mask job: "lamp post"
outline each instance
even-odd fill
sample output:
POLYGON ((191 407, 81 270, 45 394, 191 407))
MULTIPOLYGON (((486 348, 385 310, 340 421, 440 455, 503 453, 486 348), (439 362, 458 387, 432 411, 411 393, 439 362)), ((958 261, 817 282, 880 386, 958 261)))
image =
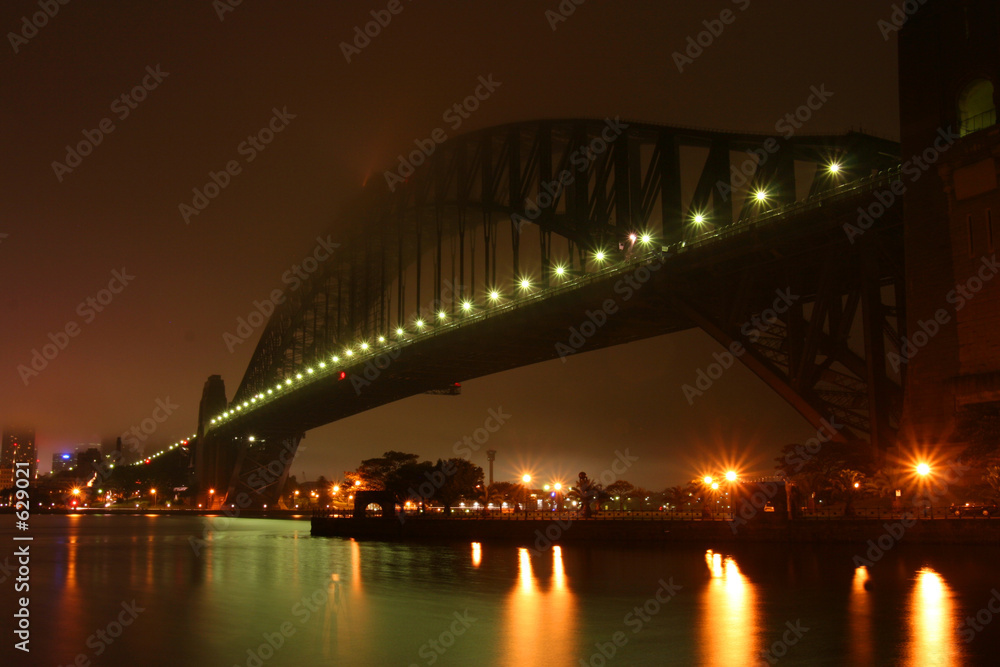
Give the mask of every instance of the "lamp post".
POLYGON ((522 477, 524 501, 524 514, 526 519, 527 513, 527 508, 529 496, 529 489, 528 485, 531 481, 532 478, 531 475, 526 473, 522 477))

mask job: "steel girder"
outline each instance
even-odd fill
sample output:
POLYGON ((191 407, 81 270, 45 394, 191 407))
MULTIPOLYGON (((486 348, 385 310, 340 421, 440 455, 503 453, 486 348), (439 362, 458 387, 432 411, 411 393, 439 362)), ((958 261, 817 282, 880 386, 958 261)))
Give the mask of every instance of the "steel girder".
POLYGON ((841 180, 864 176, 898 162, 896 143, 858 134, 783 138, 604 120, 531 121, 486 129, 450 139, 404 178, 372 179, 353 205, 341 213, 334 236, 342 245, 299 290, 289 292, 267 323, 233 403, 242 402, 352 341, 385 333, 431 303, 449 313, 482 289, 530 271, 547 285, 557 245, 570 271, 582 269, 587 253, 598 247, 617 249, 631 231, 649 232, 661 243, 678 241, 743 218, 757 205, 746 193, 766 187, 769 207, 789 203, 836 185, 823 166, 838 160, 841 180), (538 244, 533 267, 522 258, 526 227, 532 227, 538 244), (695 212, 705 215, 703 227, 690 223, 695 212))

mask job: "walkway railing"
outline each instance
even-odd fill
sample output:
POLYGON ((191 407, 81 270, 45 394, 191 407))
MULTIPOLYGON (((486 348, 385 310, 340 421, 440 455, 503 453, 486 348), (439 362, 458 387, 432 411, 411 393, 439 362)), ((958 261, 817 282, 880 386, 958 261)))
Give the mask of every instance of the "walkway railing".
MULTIPOLYGON (((441 511, 430 511, 424 512, 409 510, 398 513, 409 519, 444 519, 458 521, 575 521, 579 520, 594 521, 732 521, 735 517, 731 511, 705 513, 700 510, 670 511, 648 511, 606 510, 595 512, 589 518, 576 511, 554 512, 550 511, 508 512, 475 510, 468 511, 454 507, 450 516, 441 511)), ((795 520, 810 521, 829 521, 866 519, 881 520, 904 519, 931 520, 977 520, 1000 519, 1000 507, 940 507, 878 508, 855 508, 846 516, 842 508, 833 509, 801 510, 795 513, 795 520)), ((349 519, 354 517, 353 510, 339 510, 323 509, 313 511, 313 518, 349 519)), ((758 512, 754 518, 770 515, 758 512)))

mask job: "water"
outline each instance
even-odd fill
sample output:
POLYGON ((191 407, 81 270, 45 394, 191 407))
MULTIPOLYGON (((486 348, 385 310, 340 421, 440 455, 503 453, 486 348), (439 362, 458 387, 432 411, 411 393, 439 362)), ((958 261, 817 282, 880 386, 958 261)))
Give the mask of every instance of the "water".
MULTIPOLYGON (((399 544, 310 537, 307 521, 236 519, 224 526, 199 517, 140 516, 43 516, 31 519, 31 654, 15 652, 9 630, 13 611, 12 576, 2 583, 3 665, 74 665, 117 665, 309 666, 314 665, 770 665, 761 652, 782 665, 937 665, 995 664, 1000 644, 1000 618, 976 631, 964 624, 967 616, 993 617, 986 604, 1000 584, 1000 548, 896 546, 869 569, 854 567, 855 548, 829 545, 682 546, 570 545, 538 552, 513 545, 399 544)), ((5 545, 0 558, 14 551, 5 545)))

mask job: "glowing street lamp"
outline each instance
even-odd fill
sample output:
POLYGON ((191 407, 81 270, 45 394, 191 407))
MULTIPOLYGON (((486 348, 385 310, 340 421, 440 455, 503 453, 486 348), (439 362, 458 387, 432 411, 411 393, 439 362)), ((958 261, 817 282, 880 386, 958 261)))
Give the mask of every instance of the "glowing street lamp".
POLYGON ((522 482, 526 484, 530 483, 532 478, 530 474, 524 474, 522 477, 522 482))
POLYGON ((730 470, 725 473, 725 479, 730 482, 736 481, 737 477, 737 473, 734 471, 730 470))
POLYGON ((79 488, 73 488, 72 490, 72 494, 75 496, 79 496, 81 492, 81 489, 79 488))
POLYGON ((916 472, 920 475, 924 477, 930 474, 931 470, 930 466, 924 462, 919 462, 916 467, 916 472))
POLYGON ((713 482, 713 477, 709 476, 705 476, 702 481, 707 485, 711 485, 713 482))

